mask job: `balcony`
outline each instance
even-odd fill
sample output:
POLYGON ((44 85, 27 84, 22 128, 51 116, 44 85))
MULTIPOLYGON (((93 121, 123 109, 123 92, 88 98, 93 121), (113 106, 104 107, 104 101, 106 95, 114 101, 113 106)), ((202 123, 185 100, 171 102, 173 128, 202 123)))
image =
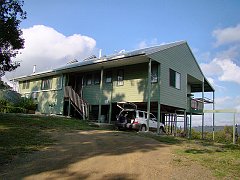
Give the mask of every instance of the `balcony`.
POLYGON ((188 97, 188 110, 190 113, 197 114, 202 114, 203 112, 203 105, 202 98, 200 98, 194 99, 190 97, 188 97))

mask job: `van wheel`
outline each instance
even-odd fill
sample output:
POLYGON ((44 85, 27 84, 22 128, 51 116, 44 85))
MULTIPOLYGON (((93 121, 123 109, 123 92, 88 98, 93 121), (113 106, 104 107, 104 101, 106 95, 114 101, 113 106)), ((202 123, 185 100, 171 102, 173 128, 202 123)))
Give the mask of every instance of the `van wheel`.
POLYGON ((146 130, 146 126, 144 125, 141 126, 141 131, 145 132, 146 130))

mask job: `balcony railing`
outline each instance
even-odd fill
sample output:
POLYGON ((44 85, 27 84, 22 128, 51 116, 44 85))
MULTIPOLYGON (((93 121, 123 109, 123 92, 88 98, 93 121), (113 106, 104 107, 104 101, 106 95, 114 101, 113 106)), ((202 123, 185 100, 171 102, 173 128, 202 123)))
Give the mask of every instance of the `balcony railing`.
POLYGON ((188 103, 189 111, 195 113, 193 112, 198 113, 202 113, 203 111, 203 103, 201 99, 193 99, 189 97, 188 99, 188 103))

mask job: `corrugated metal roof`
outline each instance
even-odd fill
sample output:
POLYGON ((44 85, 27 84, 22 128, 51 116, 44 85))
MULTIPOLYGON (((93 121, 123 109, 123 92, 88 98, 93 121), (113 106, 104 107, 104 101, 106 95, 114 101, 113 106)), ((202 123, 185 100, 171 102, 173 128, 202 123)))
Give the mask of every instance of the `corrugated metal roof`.
POLYGON ((51 70, 43 72, 41 72, 25 76, 14 78, 16 80, 21 80, 28 79, 39 78, 43 76, 53 75, 54 74, 58 74, 67 69, 70 69, 78 67, 91 65, 93 64, 97 64, 103 62, 112 61, 118 59, 122 59, 135 56, 142 55, 147 55, 155 53, 172 47, 180 45, 186 43, 186 41, 179 41, 170 43, 167 44, 163 44, 155 46, 144 48, 126 52, 126 51, 123 52, 110 55, 101 57, 102 58, 95 58, 88 60, 84 61, 82 59, 81 61, 70 64, 67 64, 63 66, 55 68, 51 70))
POLYGON ((177 41, 179 42, 174 42, 172 43, 159 45, 136 50, 114 54, 100 58, 94 58, 86 61, 82 61, 71 64, 65 65, 61 67, 53 69, 55 71, 60 71, 65 69, 69 69, 81 66, 85 66, 87 65, 99 63, 108 61, 117 59, 140 55, 147 55, 152 54, 156 52, 162 51, 162 50, 170 48, 181 44, 186 43, 186 41, 177 41))

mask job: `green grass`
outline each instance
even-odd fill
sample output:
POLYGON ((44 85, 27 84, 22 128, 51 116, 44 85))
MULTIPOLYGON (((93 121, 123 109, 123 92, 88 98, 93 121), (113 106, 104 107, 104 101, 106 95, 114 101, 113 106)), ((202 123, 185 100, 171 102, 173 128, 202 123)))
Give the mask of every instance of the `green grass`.
POLYGON ((220 178, 235 179, 240 179, 240 146, 238 145, 222 144, 210 142, 198 141, 187 141, 177 150, 177 154, 180 156, 188 158, 189 160, 197 162, 206 167, 210 169, 216 177, 220 178))
POLYGON ((90 127, 86 122, 75 119, 72 119, 60 117, 38 116, 18 114, 0 114, 0 165, 6 163, 10 161, 17 155, 39 150, 49 145, 54 143, 50 136, 47 132, 56 131, 62 131, 83 130, 89 130, 96 129, 96 127, 90 127))
POLYGON ((177 145, 175 151, 175 155, 173 160, 175 164, 180 165, 188 165, 187 162, 195 162, 200 164, 211 170, 214 173, 212 174, 218 178, 216 179, 240 179, 240 145, 227 144, 215 143, 210 141, 194 140, 188 140, 183 138, 163 135, 157 136, 155 134, 141 133, 140 136, 152 138, 162 143, 172 145, 177 145), (187 157, 188 161, 184 161, 187 157))

